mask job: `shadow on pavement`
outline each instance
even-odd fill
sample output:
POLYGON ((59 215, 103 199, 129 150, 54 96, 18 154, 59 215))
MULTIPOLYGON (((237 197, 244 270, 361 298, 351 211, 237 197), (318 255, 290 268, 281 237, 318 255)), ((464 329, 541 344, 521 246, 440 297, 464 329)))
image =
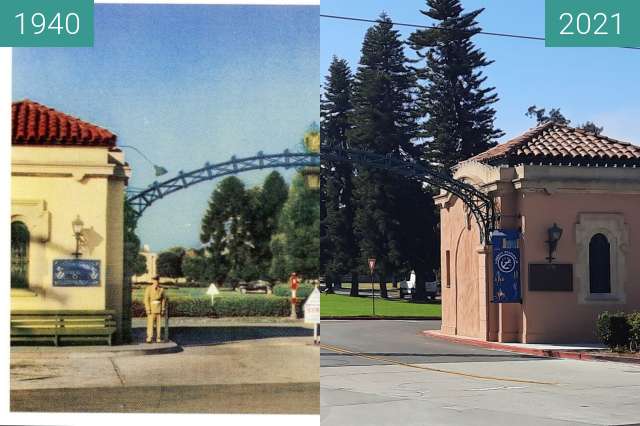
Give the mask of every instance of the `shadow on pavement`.
MULTIPOLYGON (((282 337, 300 337, 313 336, 313 330, 302 327, 242 326, 224 326, 208 327, 204 326, 202 327, 172 327, 170 330, 170 339, 183 347, 192 346, 201 346, 216 345, 231 342, 282 337)), ((144 341, 146 332, 144 328, 133 328, 133 336, 136 341, 144 341)))

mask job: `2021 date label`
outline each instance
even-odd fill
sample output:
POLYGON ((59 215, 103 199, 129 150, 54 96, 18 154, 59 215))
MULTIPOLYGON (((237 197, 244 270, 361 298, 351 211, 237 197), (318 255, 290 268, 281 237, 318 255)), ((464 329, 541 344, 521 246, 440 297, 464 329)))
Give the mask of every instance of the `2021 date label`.
POLYGON ((640 47, 640 0, 545 0, 545 39, 547 47, 640 47))
POLYGON ((0 46, 15 47, 74 47, 93 46, 94 30, 93 18, 94 12, 94 0, 21 0, 17 1, 0 1, 0 46))

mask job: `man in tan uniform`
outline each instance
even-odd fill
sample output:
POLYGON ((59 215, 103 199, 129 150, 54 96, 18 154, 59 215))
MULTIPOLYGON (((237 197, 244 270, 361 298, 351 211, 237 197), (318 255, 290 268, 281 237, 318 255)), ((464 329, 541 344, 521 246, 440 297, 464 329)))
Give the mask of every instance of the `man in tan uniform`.
POLYGON ((152 283, 145 290, 144 297, 144 301, 147 318, 147 332, 146 343, 152 343, 154 323, 156 323, 156 342, 162 342, 161 333, 162 317, 166 308, 166 298, 163 288, 159 287, 159 276, 152 277, 152 283))

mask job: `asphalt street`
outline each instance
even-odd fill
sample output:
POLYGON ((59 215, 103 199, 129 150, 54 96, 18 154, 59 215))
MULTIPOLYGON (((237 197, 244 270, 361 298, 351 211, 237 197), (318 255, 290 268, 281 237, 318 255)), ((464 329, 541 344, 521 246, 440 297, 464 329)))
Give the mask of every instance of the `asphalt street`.
MULTIPOLYGON (((67 412, 242 413, 287 414, 318 414, 319 408, 318 346, 313 345, 312 330, 299 324, 266 324, 240 325, 214 323, 207 325, 172 327, 171 336, 183 349, 177 353, 130 356, 103 356, 96 352, 82 351, 81 347, 50 348, 46 351, 15 350, 11 355, 11 380, 10 411, 67 412)), ((143 328, 134 329, 137 339, 144 339, 143 328)))
POLYGON ((321 422, 323 426, 394 425, 621 425, 640 424, 640 365, 540 358, 455 344, 423 336, 421 330, 440 328, 437 321, 355 321, 323 321, 321 360, 321 422))

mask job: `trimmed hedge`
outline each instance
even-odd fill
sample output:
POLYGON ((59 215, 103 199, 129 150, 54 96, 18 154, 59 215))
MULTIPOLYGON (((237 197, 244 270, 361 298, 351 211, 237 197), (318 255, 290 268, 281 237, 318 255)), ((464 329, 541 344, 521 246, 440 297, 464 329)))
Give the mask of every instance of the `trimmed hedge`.
POLYGON ((627 315, 627 321, 629 324, 630 343, 629 346, 632 351, 640 351, 640 312, 635 312, 627 315))
MULTIPOLYGON (((168 308, 170 317, 182 316, 189 317, 236 317, 267 316, 282 317, 289 316, 291 311, 290 301, 288 298, 268 295, 236 295, 232 296, 215 298, 212 307, 210 298, 201 298, 169 300, 168 308)), ((132 305, 133 317, 145 317, 145 311, 144 304, 138 301, 133 301, 132 305)))
POLYGON ((634 312, 626 315, 622 312, 612 313, 605 311, 598 316, 596 324, 596 333, 601 342, 607 346, 613 351, 638 351, 640 348, 640 312, 634 312))
MULTIPOLYGON (((305 301, 314 289, 315 286, 307 283, 299 284, 296 294, 297 299, 305 301)), ((278 284, 273 287, 273 295, 282 297, 291 298, 291 290, 289 284, 278 284)))

